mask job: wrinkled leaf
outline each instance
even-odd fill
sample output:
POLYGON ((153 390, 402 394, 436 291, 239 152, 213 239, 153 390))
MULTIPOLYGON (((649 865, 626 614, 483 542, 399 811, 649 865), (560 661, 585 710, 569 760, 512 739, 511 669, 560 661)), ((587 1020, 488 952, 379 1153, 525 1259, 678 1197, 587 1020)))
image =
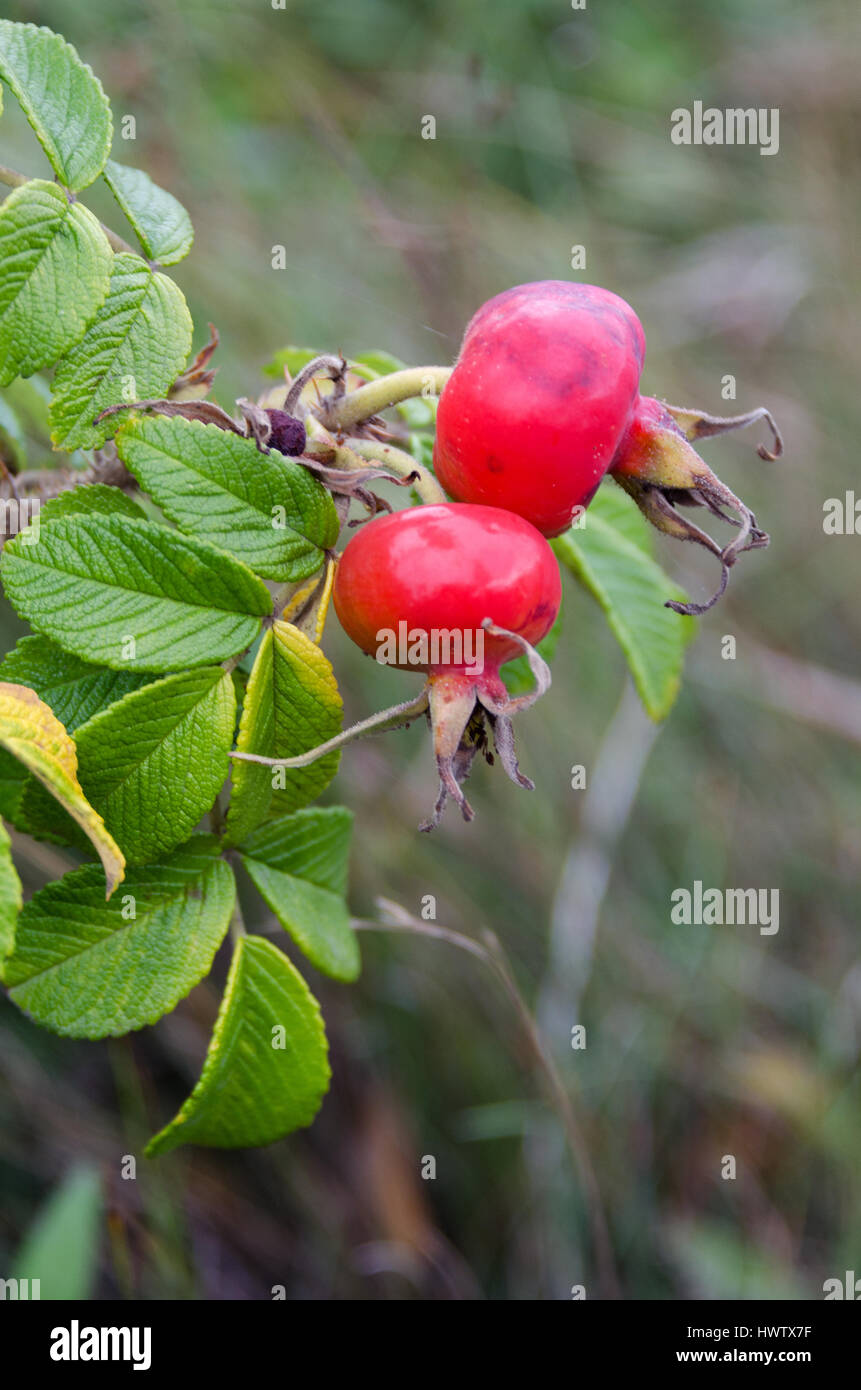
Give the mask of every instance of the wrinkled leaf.
POLYGON ((298 1128, 309 1125, 318 1111, 330 1079, 326 1038, 318 1004, 295 967, 277 948, 263 938, 242 936, 236 946, 222 1004, 199 1081, 176 1117, 151 1141, 145 1153, 152 1158, 186 1143, 232 1148, 269 1144, 298 1128))
POLYGON ((63 1036, 94 1038, 117 1036, 152 1023, 173 1009, 207 973, 230 922, 235 902, 235 883, 229 866, 219 857, 216 840, 200 835, 159 863, 130 870, 121 893, 105 904, 96 866, 87 865, 40 889, 26 905, 19 918, 13 952, 6 962, 5 980, 13 1001, 37 1022, 63 1036))
POLYGON ((117 516, 70 516, 41 525, 38 543, 26 545, 20 535, 5 546, 0 569, 7 596, 20 615, 67 650, 114 669, 164 672, 223 660, 251 645, 260 630, 260 618, 271 611, 271 598, 263 582, 238 561, 200 540, 184 536, 158 523, 117 516))
POLYGON ((13 191, 0 208, 0 385, 8 385, 17 376, 29 376, 40 368, 54 363, 80 339, 108 293, 113 253, 96 219, 81 203, 71 203, 56 185, 35 179, 13 191))

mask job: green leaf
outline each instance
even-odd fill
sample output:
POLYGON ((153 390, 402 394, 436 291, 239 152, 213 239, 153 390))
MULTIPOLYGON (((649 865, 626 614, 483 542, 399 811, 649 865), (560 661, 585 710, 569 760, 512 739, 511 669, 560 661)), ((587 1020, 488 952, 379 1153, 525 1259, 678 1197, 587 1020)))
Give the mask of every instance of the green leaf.
POLYGON ((187 256, 193 243, 194 233, 189 214, 175 197, 155 184, 145 172, 108 159, 103 175, 104 179, 135 231, 148 258, 163 265, 175 264, 187 256))
POLYGON ((78 485, 56 495, 41 504, 39 514, 40 524, 67 516, 92 514, 107 515, 119 514, 137 519, 146 519, 146 515, 142 508, 117 487, 96 483, 78 485))
POLYGON ((108 295, 85 334, 60 363, 54 378, 50 417, 54 444, 67 450, 99 447, 117 429, 118 419, 112 416, 97 425, 92 422, 99 412, 120 402, 164 396, 185 364, 192 342, 192 321, 183 294, 170 278, 152 269, 137 256, 125 253, 115 256, 108 295))
POLYGON ((8 599, 24 619, 67 650, 115 669, 163 672, 225 660, 253 643, 260 629, 260 618, 271 612, 271 598, 264 584, 243 565, 203 541, 183 536, 158 523, 115 516, 71 516, 41 525, 38 542, 29 544, 26 533, 5 545, 0 570, 8 599))
POLYGON ((102 862, 107 885, 105 897, 109 898, 124 875, 125 861, 119 849, 107 831, 101 818, 85 798, 77 779, 77 760, 75 746, 65 729, 52 712, 28 687, 10 683, 0 683, 0 743, 27 767, 82 829, 96 850, 102 862))
POLYGON ((334 545, 340 528, 331 495, 303 466, 273 450, 265 455, 253 441, 208 424, 176 417, 149 416, 133 420, 120 430, 115 444, 125 464, 170 519, 185 532, 202 537, 244 561, 260 575, 281 581, 306 579, 321 567, 324 550, 334 545))
MULTIPOLYGON (((28 687, 47 705, 70 734, 94 714, 150 680, 150 675, 133 672, 121 672, 94 665, 68 653, 40 634, 21 638, 16 647, 0 663, 0 680, 28 687)), ((33 781, 24 766, 4 749, 0 749, 0 813, 22 830, 35 833, 37 828, 30 824, 22 809, 22 797, 33 781)), ((75 491, 91 491, 86 487, 75 491)), ((114 489, 103 489, 113 494, 114 489)))
POLYGON ((291 962, 271 943, 259 937, 242 936, 236 946, 222 1004, 199 1081, 178 1114, 148 1145, 146 1155, 153 1158, 186 1143, 232 1148, 266 1145, 313 1121, 330 1080, 326 1038, 319 1006, 291 962))
MULTIPOLYGON (((275 738, 275 725, 273 635, 270 629, 263 634, 246 687, 236 747, 239 751, 271 756, 275 738)), ((272 779, 273 769, 265 765, 248 761, 233 760, 231 769, 232 783, 230 800, 226 820, 226 843, 235 845, 267 818, 273 794, 272 779)))
MULTIPOLYGON (((339 733, 343 722, 343 705, 331 664, 317 645, 296 627, 278 620, 273 626, 273 676, 274 732, 272 756, 289 758, 314 747, 339 733)), ((269 769, 273 787, 271 813, 292 812, 316 800, 337 774, 341 751, 336 750, 307 767, 299 769, 269 769)))
POLYGON ((132 671, 117 671, 93 664, 68 653, 42 635, 31 635, 20 638, 15 648, 0 661, 0 680, 30 687, 48 706, 70 734, 101 710, 150 681, 152 676, 132 671))
POLYGON ((12 948, 17 918, 22 906, 22 893, 20 881, 12 859, 10 838, 4 826, 0 820, 0 980, 4 974, 3 964, 4 958, 12 948))
POLYGON ((0 78, 7 83, 20 103, 60 182, 73 191, 80 191, 93 182, 104 168, 112 143, 112 123, 109 103, 100 82, 70 44, 47 28, 3 20, 0 24, 0 78))
POLYGON ((248 838, 240 847, 244 865, 266 903, 309 960, 321 971, 339 980, 354 981, 361 970, 358 944, 344 897, 353 815, 343 807, 307 809, 276 819, 248 838))
POLYGON ((80 203, 70 203, 61 189, 45 181, 33 180, 14 190, 0 207, 0 385, 8 385, 17 375, 28 376, 40 368, 54 363, 80 339, 108 293, 113 253, 95 217, 80 203))
MULTIPOLYGON (((249 682, 236 749, 274 758, 295 756, 335 736, 341 730, 343 707, 331 665, 318 646, 297 628, 278 619, 263 637, 249 682)), ((294 811, 315 800, 336 775, 341 754, 337 750, 303 769, 285 769, 236 760, 233 767, 233 792, 227 819, 227 841, 237 843, 272 810, 273 814, 294 811)))
POLYGON ((382 350, 372 350, 358 354, 354 361, 356 365, 370 369, 367 375, 377 377, 384 376, 403 369, 407 364, 389 352, 382 350))
POLYGON ((80 783, 131 863, 147 863, 185 840, 212 805, 229 772, 228 752, 233 738, 236 704, 232 676, 217 665, 170 676, 131 693, 81 726, 76 737, 80 783))
POLYGON ((694 631, 693 621, 664 607, 666 599, 684 599, 684 595, 655 562, 618 524, 618 498, 601 489, 588 509, 583 526, 573 528, 552 543, 557 555, 602 606, 610 627, 623 650, 638 691, 649 716, 656 721, 665 717, 674 703, 680 684, 685 645, 694 631))
POLYGON ((44 1301, 88 1300, 92 1295, 97 1270, 99 1229, 102 1205, 100 1177, 94 1167, 85 1166, 75 1169, 56 1186, 35 1219, 12 1263, 12 1276, 17 1279, 39 1280, 39 1292, 36 1296, 29 1285, 30 1300, 37 1296, 44 1301))
POLYGON ((118 899, 105 904, 96 865, 84 865, 36 893, 20 914, 13 952, 7 961, 5 976, 11 999, 39 1023, 62 1036, 97 1038, 119 1035, 155 1022, 174 1007, 209 971, 215 954, 227 930, 235 904, 235 883, 229 866, 219 857, 217 843, 211 836, 197 836, 160 863, 130 871, 118 899))

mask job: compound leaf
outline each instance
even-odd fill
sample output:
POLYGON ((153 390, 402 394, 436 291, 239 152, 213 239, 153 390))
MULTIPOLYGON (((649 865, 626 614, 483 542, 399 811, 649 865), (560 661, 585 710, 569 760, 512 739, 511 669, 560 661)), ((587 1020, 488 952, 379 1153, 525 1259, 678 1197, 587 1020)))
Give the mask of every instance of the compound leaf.
POLYGON ((81 203, 70 203, 62 189, 42 180, 33 180, 14 190, 0 207, 0 385, 7 385, 17 376, 28 376, 42 367, 54 363, 80 339, 108 293, 113 253, 96 219, 81 203))
POLYGON ((0 25, 0 77, 14 93, 61 183, 73 192, 83 190, 98 177, 105 165, 112 143, 112 122, 109 104, 101 84, 90 68, 81 61, 75 49, 59 35, 44 27, 1 20, 0 25))
POLYGON ((256 639, 262 617, 272 611, 267 587, 242 564, 205 542, 185 536, 155 522, 101 515, 67 517, 41 525, 38 542, 29 544, 26 533, 5 545, 0 568, 7 596, 21 616, 68 651, 116 669, 163 672, 220 661, 242 651, 256 639))
POLYGON ((104 904, 95 865, 85 865, 37 892, 21 912, 13 951, 6 963, 5 979, 13 1001, 37 1022, 63 1036, 95 1038, 117 1036, 152 1023, 168 1012, 206 975, 228 927, 235 904, 235 882, 229 866, 219 857, 216 840, 200 835, 159 863, 129 871, 121 900, 104 904))
POLYGON ((337 979, 348 981, 356 979, 361 968, 358 944, 345 900, 348 861, 353 815, 343 807, 305 809, 277 819, 260 828, 240 846, 243 862, 256 887, 283 927, 316 968, 337 979))
POLYGON ((103 171, 104 179, 135 231, 148 258, 163 265, 173 264, 183 259, 190 251, 194 236, 191 220, 186 210, 174 196, 154 183, 145 172, 109 159, 103 171))
POLYGON ((266 1145, 313 1121, 330 1080, 327 1044, 319 1006, 295 966, 273 945, 261 937, 242 936, 236 946, 222 1004, 199 1081, 178 1114, 149 1144, 146 1153, 151 1158, 187 1143, 230 1148, 266 1145))
POLYGON ((183 294, 171 279, 156 271, 135 255, 124 253, 115 256, 108 294, 80 341, 64 356, 55 373, 50 414, 52 441, 64 450, 99 447, 117 428, 117 420, 113 415, 96 425, 93 419, 106 408, 124 401, 164 396, 186 362, 192 342, 192 320, 183 294))
POLYGON ((242 560, 262 576, 281 581, 296 581, 314 574, 324 561, 323 551, 336 543, 339 526, 332 498, 306 468, 274 450, 263 454, 253 441, 211 425, 176 417, 153 416, 136 419, 123 427, 116 439, 119 455, 141 485, 181 530, 204 538, 242 560))
POLYGON ((45 703, 28 687, 2 681, 0 685, 0 743, 26 766, 84 831, 98 853, 103 865, 107 887, 105 896, 109 898, 124 875, 125 862, 122 853, 107 831, 101 817, 86 799, 77 779, 77 759, 75 745, 65 729, 45 703))

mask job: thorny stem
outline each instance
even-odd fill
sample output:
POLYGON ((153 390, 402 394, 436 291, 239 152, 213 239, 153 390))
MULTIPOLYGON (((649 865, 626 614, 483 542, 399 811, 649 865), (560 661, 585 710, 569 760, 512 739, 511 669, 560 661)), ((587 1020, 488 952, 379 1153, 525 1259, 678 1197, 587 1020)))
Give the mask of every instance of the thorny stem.
POLYGON ((447 942, 471 954, 489 966, 497 978, 516 1013, 528 1052, 541 1077, 547 1098, 559 1117, 574 1166, 589 1200, 587 1204, 595 1256, 600 1282, 608 1296, 619 1298, 620 1288, 600 1188, 571 1098, 566 1090, 553 1059, 546 1049, 537 1025, 520 991, 503 947, 493 932, 485 929, 482 942, 463 934, 415 917, 398 904, 384 898, 377 898, 377 905, 388 921, 352 920, 352 927, 358 930, 389 931, 419 934, 447 942))
POLYGON ((440 395, 454 368, 438 366, 425 366, 401 370, 379 378, 360 387, 338 400, 323 401, 316 411, 317 416, 328 429, 342 432, 404 400, 428 394, 440 395))
MULTIPOLYGON (((32 181, 32 177, 20 173, 0 164, 0 183, 13 188, 20 187, 32 181)), ((133 254, 138 254, 131 245, 104 224, 100 223, 101 228, 113 249, 120 252, 127 252, 133 254)))

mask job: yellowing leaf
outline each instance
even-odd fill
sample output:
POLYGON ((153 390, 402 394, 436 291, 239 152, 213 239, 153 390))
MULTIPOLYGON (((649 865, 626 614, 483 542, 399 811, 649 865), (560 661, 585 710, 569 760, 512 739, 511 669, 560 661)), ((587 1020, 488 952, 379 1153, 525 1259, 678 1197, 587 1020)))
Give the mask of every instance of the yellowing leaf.
POLYGON ((107 884, 106 899, 124 878, 125 860, 121 851, 107 831, 102 818, 85 798, 77 779, 77 756, 74 742, 49 707, 28 687, 0 681, 0 743, 27 767, 83 829, 95 848, 103 864, 107 884))

